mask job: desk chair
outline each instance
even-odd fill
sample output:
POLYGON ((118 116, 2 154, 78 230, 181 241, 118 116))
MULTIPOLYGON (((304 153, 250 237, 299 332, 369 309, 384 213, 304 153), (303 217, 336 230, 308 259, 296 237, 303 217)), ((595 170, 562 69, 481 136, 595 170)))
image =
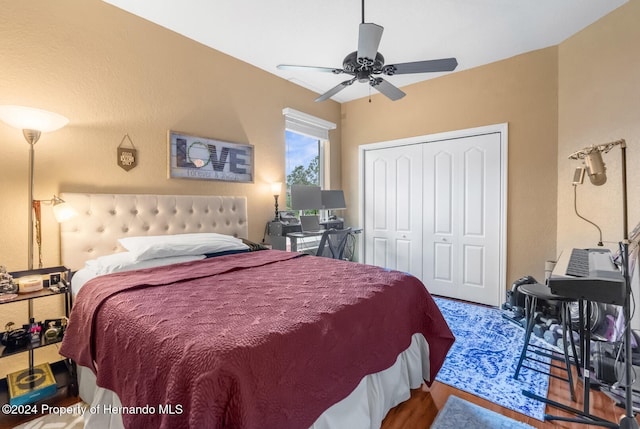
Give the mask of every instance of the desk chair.
POLYGON ((534 356, 542 356, 552 359, 549 365, 566 371, 566 378, 551 373, 548 375, 568 382, 571 399, 576 401, 571 365, 572 363, 579 367, 579 360, 571 329, 570 304, 577 300, 553 294, 547 285, 535 283, 522 285, 519 290, 525 297, 526 330, 524 343, 515 373, 514 378, 518 379, 519 373, 523 367, 539 372, 541 371, 525 364, 526 360, 542 362, 534 356), (538 346, 531 343, 531 336, 536 322, 535 315, 538 299, 558 304, 560 309, 562 333, 562 353, 550 348, 538 346), (564 362, 563 366, 553 364, 553 360, 564 362), (569 353, 569 344, 572 349, 572 357, 569 353))
POLYGON ((329 229, 324 231, 321 238, 316 255, 317 256, 327 257, 335 259, 344 259, 344 253, 348 238, 352 232, 351 227, 343 229, 329 229))

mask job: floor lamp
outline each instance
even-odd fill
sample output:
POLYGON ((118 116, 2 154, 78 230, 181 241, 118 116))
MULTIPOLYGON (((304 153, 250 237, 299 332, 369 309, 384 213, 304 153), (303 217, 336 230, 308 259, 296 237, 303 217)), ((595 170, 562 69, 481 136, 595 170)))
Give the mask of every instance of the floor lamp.
POLYGON ((33 270, 33 258, 34 212, 33 188, 34 178, 34 146, 39 139, 42 132, 51 132, 63 127, 68 123, 68 119, 58 114, 34 108, 12 105, 0 105, 0 120, 15 128, 21 129, 26 140, 30 147, 29 154, 29 176, 28 199, 28 270, 33 270))
POLYGON ((612 142, 585 148, 570 155, 569 159, 582 159, 586 166, 587 172, 592 183, 597 186, 604 184, 606 180, 606 170, 601 153, 607 153, 616 146, 620 147, 621 153, 622 188, 623 198, 623 239, 619 244, 622 257, 622 267, 625 284, 626 299, 623 308, 625 322, 624 337, 625 359, 625 416, 620 420, 619 429, 638 429, 639 425, 633 413, 632 374, 633 370, 632 361, 632 333, 630 320, 631 316, 631 280, 629 270, 629 247, 628 222, 627 179, 626 154, 626 141, 622 139, 612 142))

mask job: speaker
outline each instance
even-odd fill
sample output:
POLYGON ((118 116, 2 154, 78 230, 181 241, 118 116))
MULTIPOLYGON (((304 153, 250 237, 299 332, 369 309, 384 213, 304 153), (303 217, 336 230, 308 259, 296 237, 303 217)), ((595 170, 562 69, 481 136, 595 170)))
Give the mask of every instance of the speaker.
POLYGON ((617 382, 616 371, 616 353, 618 352, 618 348, 615 344, 597 341, 594 345, 592 352, 592 363, 595 373, 596 378, 601 382, 608 385, 611 385, 617 382))
POLYGON ((15 329, 4 333, 1 338, 0 343, 10 350, 26 346, 30 341, 30 336, 29 332, 25 329, 15 329))

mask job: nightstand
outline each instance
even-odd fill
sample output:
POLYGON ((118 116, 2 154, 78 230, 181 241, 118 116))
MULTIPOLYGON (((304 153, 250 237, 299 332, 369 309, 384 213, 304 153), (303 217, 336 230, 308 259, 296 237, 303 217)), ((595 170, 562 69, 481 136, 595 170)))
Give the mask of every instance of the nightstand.
POLYGON ((4 379, 0 380, 0 400, 2 404, 20 405, 34 403, 54 395, 59 391, 66 387, 67 393, 73 396, 77 396, 77 385, 75 365, 73 361, 67 359, 51 364, 34 365, 34 350, 61 342, 63 337, 63 323, 58 323, 64 318, 68 319, 72 306, 72 294, 70 288, 71 271, 63 266, 54 267, 10 273, 16 282, 27 277, 34 279, 42 278, 43 289, 25 293, 18 293, 12 300, 0 302, 0 312, 3 305, 23 301, 28 301, 28 320, 32 321, 34 317, 33 310, 33 301, 46 297, 60 296, 64 304, 64 314, 60 315, 60 319, 49 321, 48 326, 33 329, 39 333, 38 341, 20 341, 18 346, 0 346, 0 359, 22 353, 28 353, 28 368, 10 374, 4 379), (55 290, 58 286, 62 286, 59 290, 55 290))

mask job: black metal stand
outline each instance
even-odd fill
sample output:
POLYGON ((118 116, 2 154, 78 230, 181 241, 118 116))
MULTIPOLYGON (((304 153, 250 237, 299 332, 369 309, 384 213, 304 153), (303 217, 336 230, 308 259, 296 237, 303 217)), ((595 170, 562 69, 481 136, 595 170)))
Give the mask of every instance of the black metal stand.
MULTIPOLYGON (((590 406, 590 391, 591 387, 590 378, 590 352, 591 330, 590 322, 591 318, 591 302, 586 300, 586 313, 583 312, 583 303, 581 300, 579 306, 580 324, 583 328, 580 333, 582 357, 583 399, 583 409, 577 409, 535 394, 531 392, 522 390, 523 395, 575 415, 577 417, 565 417, 548 414, 544 415, 544 421, 562 421, 618 429, 627 428, 637 428, 637 426, 623 426, 594 415, 589 412, 590 406)), ((632 420, 636 421, 632 414, 632 420)))
POLYGON ((623 224, 624 238, 620 245, 623 259, 623 273, 625 281, 626 293, 626 298, 624 308, 625 329, 624 336, 625 358, 625 403, 626 415, 621 419, 620 426, 621 429, 636 429, 640 428, 636 419, 633 413, 632 374, 633 370, 632 361, 632 340, 631 317, 631 298, 632 294, 629 267, 629 247, 628 224, 627 191, 626 149, 626 144, 623 140, 621 147, 622 178, 623 192, 623 224))
MULTIPOLYGON (((580 325, 584 328, 581 336, 583 355, 582 362, 583 366, 584 396, 584 406, 582 411, 534 394, 527 391, 522 391, 525 396, 541 401, 549 405, 576 415, 575 419, 545 414, 545 420, 555 420, 620 429, 640 429, 639 425, 633 412, 632 374, 633 372, 632 355, 631 304, 631 282, 629 270, 629 248, 628 225, 627 191, 626 156, 626 142, 622 140, 610 144, 611 146, 619 144, 621 148, 622 167, 623 207, 623 240, 619 244, 620 251, 622 256, 622 267, 625 284, 625 302, 623 308, 625 324, 623 344, 625 353, 625 415, 621 419, 619 424, 608 421, 589 413, 590 377, 590 349, 591 331, 589 326, 591 315, 591 303, 587 300, 587 320, 586 325, 581 321, 580 325)), ((581 302, 580 307, 580 317, 583 316, 581 302)))
MULTIPOLYGON (((632 360, 632 347, 631 316, 631 284, 629 272, 628 249, 629 243, 626 234, 626 221, 625 224, 625 239, 621 244, 621 248, 623 259, 623 266, 626 289, 626 299, 623 311, 624 311, 625 326, 624 337, 625 359, 625 403, 626 415, 621 419, 620 426, 621 429, 637 429, 640 427, 633 413, 633 397, 632 386, 633 382, 632 375, 633 371, 632 360)), ((626 185, 624 190, 626 202, 626 185)))
POLYGON ((580 332, 581 351, 582 355, 580 361, 576 360, 574 354, 574 361, 581 363, 582 369, 578 363, 576 366, 583 379, 583 402, 584 406, 582 410, 571 407, 535 394, 529 391, 523 390, 523 395, 575 415, 575 418, 564 417, 547 414, 544 415, 544 420, 552 421, 554 420, 586 424, 610 428, 619 428, 618 424, 606 420, 600 417, 590 414, 590 352, 591 330, 590 324, 591 316, 591 302, 586 300, 586 314, 584 311, 583 301, 579 301, 579 324, 582 328, 580 332))
POLYGON ((577 417, 573 418, 557 416, 549 414, 544 414, 544 420, 554 421, 552 420, 571 422, 582 424, 586 424, 617 429, 619 425, 584 411, 564 405, 564 404, 556 402, 532 393, 528 391, 523 391, 523 394, 528 397, 545 403, 551 406, 576 415, 577 417))

